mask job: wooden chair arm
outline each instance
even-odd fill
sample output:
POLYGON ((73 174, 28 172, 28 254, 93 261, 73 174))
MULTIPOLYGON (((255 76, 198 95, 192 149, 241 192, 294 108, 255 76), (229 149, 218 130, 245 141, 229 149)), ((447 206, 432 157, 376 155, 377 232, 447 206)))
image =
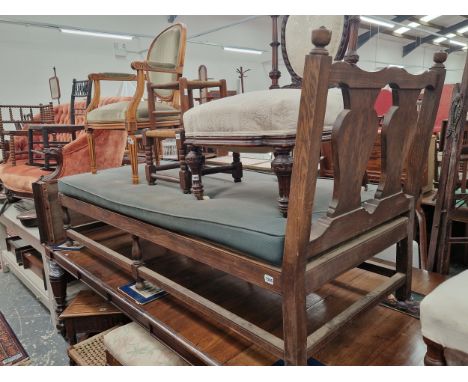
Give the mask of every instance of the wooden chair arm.
POLYGON ((136 91, 133 98, 130 102, 126 113, 129 130, 136 131, 136 113, 138 105, 143 95, 144 86, 145 80, 144 71, 140 69, 137 69, 137 74, 117 73, 93 73, 88 75, 88 78, 93 81, 94 92, 93 97, 86 111, 86 114, 97 108, 98 108, 100 100, 100 80, 113 81, 137 81, 136 91))
POLYGON ((225 80, 212 81, 196 80, 188 80, 187 83, 187 87, 190 89, 203 89, 215 87, 219 87, 223 86, 223 81, 225 84, 225 80))
POLYGON ((185 77, 179 78, 179 89, 181 96, 181 108, 182 114, 194 106, 194 102, 193 89, 204 89, 216 87, 219 88, 220 98, 223 98, 227 96, 227 89, 226 80, 224 79, 216 81, 194 80, 189 80, 185 77))
POLYGON ((98 81, 102 80, 115 81, 135 81, 137 76, 135 74, 123 73, 119 73, 106 72, 102 73, 92 73, 88 75, 89 80, 98 81))
POLYGON ((137 70, 142 70, 147 71, 167 73, 171 73, 176 74, 180 72, 180 70, 173 64, 155 62, 145 61, 135 61, 131 63, 131 65, 132 69, 137 70))

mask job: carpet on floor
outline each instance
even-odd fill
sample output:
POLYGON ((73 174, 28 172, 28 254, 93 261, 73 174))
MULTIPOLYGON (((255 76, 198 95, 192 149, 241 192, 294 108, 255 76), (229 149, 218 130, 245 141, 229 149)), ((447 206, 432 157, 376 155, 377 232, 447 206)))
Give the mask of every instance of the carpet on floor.
POLYGON ((6 320, 2 313, 0 311, 0 365, 5 366, 13 365, 23 363, 29 358, 27 353, 17 338, 15 334, 6 320))
POLYGON ((411 292, 411 298, 406 301, 398 301, 393 294, 388 297, 379 304, 383 306, 400 312, 408 315, 417 319, 421 318, 420 317, 420 304, 425 295, 415 292, 411 292))

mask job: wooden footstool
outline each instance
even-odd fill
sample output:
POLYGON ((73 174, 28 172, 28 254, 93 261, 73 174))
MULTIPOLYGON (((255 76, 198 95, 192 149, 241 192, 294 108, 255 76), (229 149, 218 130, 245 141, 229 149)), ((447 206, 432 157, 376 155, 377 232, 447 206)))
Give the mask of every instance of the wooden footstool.
POLYGON ((129 319, 112 305, 104 300, 104 299, 92 291, 88 290, 84 290, 79 292, 75 299, 69 304, 59 317, 64 323, 66 340, 72 345, 77 343, 78 336, 83 335, 87 337, 94 334, 100 333, 117 325, 129 322, 129 319))
POLYGON ((106 353, 106 357, 107 365, 114 366, 185 366, 189 365, 184 359, 152 336, 137 323, 132 322, 108 332, 104 336, 103 340, 106 353))

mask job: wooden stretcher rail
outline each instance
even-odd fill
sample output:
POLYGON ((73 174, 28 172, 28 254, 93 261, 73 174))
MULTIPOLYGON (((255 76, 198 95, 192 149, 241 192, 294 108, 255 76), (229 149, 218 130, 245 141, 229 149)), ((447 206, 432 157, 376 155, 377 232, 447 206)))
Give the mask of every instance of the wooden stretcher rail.
POLYGON ((372 253, 378 253, 387 248, 395 242, 395 239, 400 240, 407 236, 408 217, 401 217, 380 226, 375 229, 357 237, 344 245, 339 246, 337 249, 329 251, 319 258, 308 263, 306 268, 306 291, 310 293, 324 284, 337 277, 340 273, 341 267, 352 268, 361 264, 369 258, 372 253), (307 277, 313 274, 315 277, 307 277))
POLYGON ((179 335, 169 327, 157 319, 145 312, 139 309, 124 298, 94 275, 83 268, 75 265, 69 255, 64 251, 54 253, 54 258, 60 266, 76 277, 84 282, 103 297, 121 310, 130 313, 133 319, 146 328, 156 337, 191 363, 195 365, 219 365, 219 363, 202 352, 192 343, 179 335))
POLYGON ((404 284, 406 275, 402 273, 397 273, 390 278, 375 289, 357 301, 352 305, 325 324, 307 337, 307 352, 310 357, 312 352, 332 338, 333 334, 336 334, 337 330, 347 324, 354 317, 361 312, 375 304, 376 304, 384 297, 396 289, 404 284))
POLYGON ((169 249, 200 262, 208 265, 266 289, 280 294, 282 282, 280 269, 240 255, 236 255, 229 251, 203 240, 178 234, 146 223, 139 220, 104 209, 61 194, 59 195, 62 206, 78 211, 92 218, 103 222, 136 235, 144 239, 169 249), (273 285, 265 282, 265 274, 271 276, 275 281, 273 285))
MULTIPOLYGON (((164 276, 144 266, 137 267, 138 276, 165 290, 189 308, 194 309, 208 319, 225 327, 232 330, 248 340, 261 345, 264 348, 271 353, 281 358, 284 351, 283 341, 279 338, 244 319, 234 314, 190 290, 170 280, 164 276)), ((90 251, 106 260, 111 262, 127 273, 132 274, 132 260, 98 243, 91 239, 72 230, 66 230, 69 237, 80 242, 87 247, 90 251)))

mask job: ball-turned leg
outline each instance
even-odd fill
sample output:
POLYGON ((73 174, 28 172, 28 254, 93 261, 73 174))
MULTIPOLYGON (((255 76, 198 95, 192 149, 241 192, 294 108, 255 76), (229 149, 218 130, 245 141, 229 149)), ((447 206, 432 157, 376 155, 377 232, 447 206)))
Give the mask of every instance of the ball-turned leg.
POLYGON ((138 148, 137 139, 133 132, 132 132, 128 134, 128 139, 127 137, 128 142, 129 152, 130 162, 132 173, 132 183, 135 184, 139 184, 138 165, 138 148))
POLYGON ((67 287, 67 283, 65 271, 54 261, 50 260, 48 264, 49 272, 49 279, 52 292, 54 299, 55 314, 57 318, 56 328, 64 337, 65 333, 65 329, 63 321, 58 319, 60 315, 66 307, 67 287))
POLYGON ((145 151, 145 174, 148 185, 155 185, 155 179, 152 175, 156 172, 156 167, 154 164, 153 151, 154 139, 146 135, 146 129, 143 133, 143 138, 142 138, 145 151))
POLYGON ((236 152, 233 152, 233 162, 230 164, 233 166, 232 175, 234 182, 241 182, 241 180, 243 176, 243 169, 242 164, 240 160, 240 154, 236 152))
POLYGON ((200 147, 191 146, 188 154, 186 157, 186 162, 190 169, 192 177, 192 191, 195 196, 198 200, 203 200, 203 186, 201 176, 202 178, 202 171, 204 159, 200 147))
POLYGON ((191 172, 189 170, 186 160, 186 155, 185 134, 183 130, 176 133, 176 145, 178 158, 180 167, 179 172, 179 176, 180 186, 185 195, 186 194, 190 193, 191 188, 192 184, 191 172))
POLYGON ((271 166, 278 180, 279 195, 278 202, 278 207, 283 216, 287 217, 289 198, 290 187, 292 170, 293 163, 293 159, 291 155, 291 147, 281 147, 274 149, 274 158, 271 164, 271 166))

